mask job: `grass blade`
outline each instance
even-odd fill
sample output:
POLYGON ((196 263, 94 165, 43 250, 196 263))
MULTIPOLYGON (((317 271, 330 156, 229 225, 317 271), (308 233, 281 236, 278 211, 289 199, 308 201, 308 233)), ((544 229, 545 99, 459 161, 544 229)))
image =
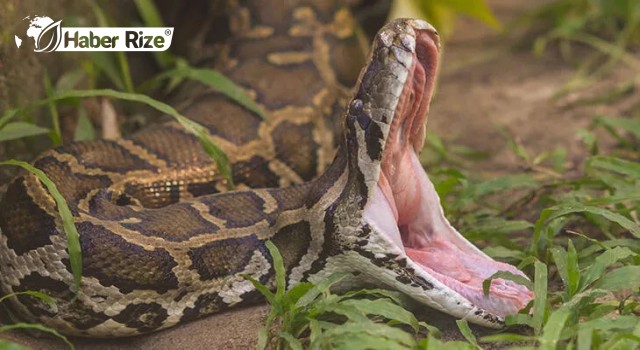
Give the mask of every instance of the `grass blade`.
POLYGON ((351 306, 363 313, 369 315, 378 315, 388 319, 396 321, 411 326, 415 332, 419 332, 419 326, 418 321, 412 313, 386 299, 377 299, 373 300, 363 299, 349 299, 341 302, 341 304, 351 306))
POLYGON ((0 327, 0 332, 4 332, 16 329, 29 329, 41 331, 52 335, 60 339, 65 342, 70 349, 75 349, 74 345, 69 341, 66 337, 55 330, 44 326, 39 324, 19 323, 14 324, 1 326, 0 327))
POLYGON ((571 313, 568 309, 561 308, 551 314, 549 318, 542 331, 542 334, 539 338, 539 350, 552 350, 556 349, 561 335, 567 321, 571 315, 571 313))
POLYGON ((278 302, 282 300, 286 290, 286 274, 284 266, 283 258, 278 249, 273 242, 267 240, 265 244, 272 258, 276 281, 276 292, 275 297, 278 302))
POLYGON ((474 345, 477 349, 482 349, 478 344, 475 336, 471 330, 466 320, 460 319, 461 320, 456 320, 456 323, 461 333, 468 342, 474 345))
POLYGON ((16 160, 0 161, 0 165, 12 165, 19 166, 34 174, 44 184, 56 203, 63 225, 67 238, 67 243, 71 268, 74 280, 76 294, 80 289, 82 274, 82 255, 78 232, 75 225, 73 216, 64 198, 58 190, 54 182, 49 179, 43 171, 34 167, 28 163, 16 160))
MULTIPOLYGON (((54 100, 47 103, 51 114, 53 130, 51 130, 50 136, 54 147, 62 144, 62 138, 59 121, 59 116, 57 107, 54 100)), ((43 77, 45 94, 48 99, 56 93, 53 88, 47 71, 43 77)))
POLYGON ((594 263, 590 265, 583 274, 583 279, 581 285, 582 289, 588 286, 595 281, 602 277, 606 269, 613 264, 623 259, 625 259, 631 256, 637 255, 629 249, 624 247, 616 247, 612 249, 604 251, 603 253, 596 257, 594 263))
POLYGON ((268 287, 261 283, 261 282, 246 274, 241 274, 240 276, 246 279, 251 282, 254 287, 266 298, 269 304, 274 305, 275 305, 276 301, 275 296, 269 289, 268 287))
POLYGON ((535 273, 534 288, 535 298, 533 304, 532 326, 537 334, 540 334, 544 322, 547 300, 547 290, 548 292, 547 283, 548 273, 546 264, 536 260, 534 264, 534 275, 535 273))
POLYGON ((233 100, 256 114, 264 120, 266 117, 264 111, 239 88, 234 82, 215 70, 202 68, 195 68, 187 66, 177 68, 161 74, 157 76, 157 79, 168 79, 185 78, 197 81, 209 86, 233 100))
MULTIPOLYGON (((161 16, 153 1, 149 0, 134 0, 134 2, 140 15, 141 16, 146 27, 164 27, 163 21, 161 16)), ((171 66, 173 59, 171 55, 168 51, 154 51, 153 54, 157 62, 161 69, 165 69, 171 66)))
POLYGON ((17 109, 8 109, 4 111, 0 117, 0 127, 2 127, 4 125, 16 116, 19 110, 17 109))
POLYGON ((28 350, 31 349, 20 344, 9 341, 8 340, 0 339, 0 349, 5 350, 28 350))
POLYGON ((460 13, 476 19, 486 24, 495 29, 499 29, 501 26, 500 22, 496 19, 487 4, 482 0, 441 0, 440 3, 444 6, 446 6, 460 13))
POLYGON ((635 265, 633 266, 623 266, 606 274, 602 277, 594 284, 594 288, 613 291, 624 289, 637 290, 640 288, 640 266, 635 265))
POLYGON ((21 295, 28 295, 34 297, 43 301, 49 305, 49 306, 53 306, 55 305, 55 301, 53 298, 46 294, 41 292, 29 290, 28 291, 18 292, 13 293, 5 295, 1 297, 0 298, 0 303, 1 303, 7 299, 21 295))
POLYGON ((498 278, 512 281, 516 283, 524 286, 531 290, 534 288, 533 284, 530 280, 523 276, 514 274, 510 272, 506 271, 498 271, 491 276, 483 281, 483 292, 485 296, 488 296, 490 291, 490 287, 493 280, 498 278))
POLYGON ((282 332, 278 335, 282 338, 286 340, 288 344, 290 349, 295 350, 303 350, 303 348, 302 344, 299 340, 289 333, 287 332, 282 332))
POLYGON ((295 307, 298 308, 304 307, 310 304, 314 300, 322 293, 330 288, 334 284, 353 274, 346 272, 338 272, 332 274, 315 285, 304 295, 296 302, 295 307))
POLYGON ((637 162, 629 161, 614 157, 604 156, 595 156, 590 158, 587 162, 587 167, 596 168, 602 169, 618 173, 624 175, 629 176, 636 179, 640 179, 640 166, 637 162))
POLYGON ((104 97, 109 97, 117 99, 142 103, 151 107, 174 118, 186 129, 195 135, 201 143, 204 149, 215 162, 220 173, 227 182, 227 186, 230 190, 234 187, 232 175, 232 170, 226 155, 212 140, 207 129, 201 125, 183 116, 172 107, 164 103, 142 94, 121 92, 109 89, 99 89, 95 90, 69 90, 51 97, 38 103, 38 105, 69 98, 104 97))
POLYGON ((640 239, 640 226, 635 223, 624 216, 606 209, 585 205, 578 203, 571 203, 569 204, 563 204, 549 208, 543 210, 537 222, 536 222, 534 231, 541 229, 544 225, 553 220, 570 214, 581 213, 589 213, 604 217, 608 220, 616 223, 628 230, 636 237, 640 239))
POLYGON ((10 122, 3 126, 0 130, 0 142, 18 139, 26 137, 39 135, 49 133, 51 130, 30 123, 24 122, 10 122))

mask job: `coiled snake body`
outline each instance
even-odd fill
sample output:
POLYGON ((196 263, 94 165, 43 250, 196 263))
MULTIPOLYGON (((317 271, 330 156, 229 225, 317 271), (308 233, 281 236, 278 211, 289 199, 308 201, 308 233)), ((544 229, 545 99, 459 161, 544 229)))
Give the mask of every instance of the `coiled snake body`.
POLYGON ((181 110, 188 117, 204 125, 231 159, 237 191, 226 192, 226 183, 195 138, 172 121, 118 140, 75 143, 46 152, 33 163, 54 181, 70 206, 80 237, 84 265, 81 289, 75 297, 66 244, 66 238, 53 198, 34 175, 22 175, 12 181, 0 205, 0 285, 4 294, 37 289, 56 299, 56 309, 24 294, 11 299, 11 307, 21 318, 45 324, 67 334, 99 337, 132 335, 158 330, 244 303, 257 301, 260 297, 242 273, 273 286, 273 267, 264 241, 272 240, 284 256, 288 287, 305 280, 317 281, 335 271, 356 271, 359 281, 367 281, 402 291, 421 302, 469 321, 498 328, 506 314, 516 312, 532 298, 531 292, 509 281, 494 280, 489 297, 482 296, 481 281, 499 270, 521 273, 511 266, 493 261, 464 239, 444 218, 436 192, 416 159, 424 140, 425 122, 437 66, 439 42, 434 28, 420 20, 396 20, 385 26, 375 38, 370 55, 351 94, 357 70, 365 61, 357 29, 349 11, 329 1, 297 1, 271 6, 251 1, 231 6, 232 38, 215 66, 239 84, 268 112, 266 120, 215 92, 192 94, 181 110))

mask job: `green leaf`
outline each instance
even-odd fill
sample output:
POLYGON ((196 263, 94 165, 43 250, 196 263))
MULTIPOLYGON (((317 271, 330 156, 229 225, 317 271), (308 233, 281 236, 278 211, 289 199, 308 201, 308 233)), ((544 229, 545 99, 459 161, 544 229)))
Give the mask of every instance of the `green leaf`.
POLYGON ((341 302, 341 304, 351 306, 363 313, 367 315, 378 315, 388 319, 397 321, 404 324, 411 326, 416 333, 419 329, 419 325, 417 320, 413 314, 400 306, 393 303, 387 299, 377 299, 373 300, 363 299, 349 299, 341 302))
MULTIPOLYGON (((62 144, 62 137, 59 122, 59 116, 57 107, 54 101, 48 101, 47 105, 48 105, 51 114, 53 130, 51 130, 50 135, 53 145, 54 146, 58 146, 62 144)), ((43 76, 45 94, 48 98, 56 94, 53 88, 47 71, 46 70, 43 76)))
POLYGON ((330 288, 334 284, 338 282, 347 277, 353 275, 349 272, 337 272, 330 275, 315 285, 304 295, 296 302, 295 307, 299 308, 307 306, 314 300, 322 293, 330 288))
POLYGON ((109 97, 117 99, 142 103, 150 106, 161 112, 169 115, 176 119, 183 127, 192 133, 197 136, 204 149, 215 162, 220 173, 227 182, 227 187, 231 189, 234 187, 233 182, 231 166, 225 153, 215 145, 211 138, 207 129, 201 125, 185 117, 179 113, 171 106, 142 94, 121 92, 108 89, 99 89, 97 90, 72 90, 61 93, 39 102, 38 105, 45 104, 50 102, 69 98, 104 97, 109 97))
POLYGON ((596 123, 602 124, 607 126, 620 128, 632 134, 636 137, 640 138, 640 120, 615 117, 600 117, 596 119, 596 123))
POLYGON ((85 72, 81 67, 76 69, 70 70, 63 73, 57 81, 55 85, 55 93, 59 93, 65 91, 70 90, 76 87, 81 80, 85 77, 85 72))
POLYGON ((572 240, 568 240, 568 261, 567 259, 568 278, 569 296, 573 296, 578 292, 580 283, 580 270, 578 256, 577 252, 573 244, 572 240))
POLYGON ((89 119, 84 108, 79 108, 79 114, 78 121, 74 135, 74 141, 88 141, 96 139, 96 132, 94 127, 92 123, 89 119))
POLYGON ((506 271, 498 271, 491 276, 483 281, 483 292, 485 296, 488 296, 490 291, 490 287, 493 280, 499 278, 501 279, 513 281, 513 282, 524 286, 531 290, 534 288, 533 284, 530 280, 523 276, 514 274, 510 272, 506 271))
POLYGON ((5 295, 1 297, 0 298, 0 303, 1 303, 7 299, 21 295, 28 295, 34 297, 43 301, 49 305, 50 306, 55 306, 55 300, 47 294, 37 291, 27 290, 29 291, 17 292, 5 295))
POLYGON ((93 51, 88 53, 90 57, 91 64, 95 67, 97 71, 104 74, 115 87, 119 90, 125 90, 125 85, 118 71, 118 68, 112 54, 108 52, 93 51))
POLYGON ((618 224, 632 233, 636 237, 640 238, 640 227, 632 221, 622 215, 609 210, 591 206, 584 205, 579 203, 569 203, 567 204, 562 204, 549 208, 543 210, 537 222, 536 221, 534 232, 538 231, 547 223, 557 218, 576 213, 589 213, 601 216, 609 220, 618 224))
POLYGON ((629 176, 636 179, 640 179, 640 164, 636 162, 624 160, 619 158, 606 156, 595 156, 587 159, 587 167, 596 168, 602 169, 618 173, 624 175, 629 176))
POLYGON ((516 188, 529 188, 538 186, 538 182, 529 175, 509 175, 482 182, 475 186, 474 190, 477 197, 516 188))
POLYGON ((366 297, 387 298, 399 305, 403 305, 405 296, 404 294, 400 292, 383 289, 362 289, 346 292, 342 297, 344 298, 361 297, 361 296, 366 297))
POLYGON ((133 0, 144 22, 147 27, 163 27, 164 25, 162 19, 158 10, 153 2, 149 0, 133 0))
POLYGON ((285 306, 289 306, 294 307, 298 300, 312 288, 313 284, 306 282, 301 282, 290 289, 286 292, 281 303, 285 306))
POLYGON ((211 69, 187 67, 180 67, 158 75, 156 79, 186 78, 197 81, 209 86, 233 100, 237 102, 249 110, 257 114, 262 120, 266 119, 264 111, 252 100, 231 80, 217 71, 211 69))
POLYGON ((28 350, 31 349, 27 347, 17 343, 12 342, 8 340, 0 339, 0 349, 3 350, 28 350))
POLYGON ((334 313, 345 316, 348 320, 357 323, 363 323, 371 321, 367 317, 366 313, 353 306, 342 303, 338 303, 335 298, 329 298, 327 299, 322 299, 314 303, 313 306, 316 313, 321 314, 330 313, 334 313))
MULTIPOLYGON (((395 345, 399 348, 402 346, 409 346, 411 347, 415 345, 415 341, 410 334, 401 330, 401 329, 368 321, 370 322, 351 323, 347 323, 331 329, 324 333, 324 339, 331 339, 331 343, 335 343, 340 340, 350 339, 354 339, 355 337, 378 338, 378 341, 390 340, 396 343, 395 345)), ((356 348, 367 349, 356 342, 347 341, 349 345, 356 348)), ((344 349, 350 349, 350 346, 345 346, 344 349)))
POLYGON ((487 247, 483 250, 486 254, 495 259, 501 260, 502 259, 507 259, 522 260, 526 258, 526 254, 519 250, 511 249, 501 246, 490 246, 492 247, 487 247))
POLYGON ((78 232, 75 225, 73 216, 64 198, 58 190, 54 182, 49 179, 43 171, 34 167, 28 163, 16 160, 0 161, 0 165, 14 165, 19 166, 34 174, 44 184, 51 195, 54 199, 58 208, 58 212, 62 220, 65 233, 67 237, 67 246, 71 268, 73 274, 76 293, 80 290, 82 274, 82 255, 78 232))
POLYGON ((475 336, 471 330, 466 320, 460 319, 461 320, 456 320, 456 323, 461 333, 468 342, 474 345, 477 349, 482 349, 478 344, 477 340, 475 336))
POLYGON ((256 347, 259 350, 265 350, 267 345, 268 339, 268 331, 266 327, 264 327, 259 330, 258 335, 258 339, 256 347))
POLYGON ((480 21, 498 30, 501 26, 500 22, 496 19, 484 0, 440 0, 439 3, 454 10, 459 13, 467 15, 480 21))
POLYGON ((281 332, 278 336, 286 340, 289 346, 292 350, 303 350, 303 348, 302 344, 299 340, 289 333, 287 332, 281 332))
POLYGON ((562 308, 555 311, 551 314, 542 331, 542 334, 539 338, 539 350, 555 350, 560 339, 560 337, 567 321, 571 315, 571 311, 562 308))
POLYGON ((55 330, 44 326, 39 324, 16 323, 14 324, 0 326, 0 333, 16 329, 29 329, 41 331, 52 335, 60 339, 65 342, 70 349, 75 349, 74 345, 69 341, 66 337, 55 330))
POLYGON ((580 280, 580 276, 577 253, 570 239, 568 244, 569 250, 568 254, 563 248, 556 246, 550 249, 555 262, 559 274, 565 286, 569 298, 575 294, 578 290, 580 280))
POLYGON ((273 266, 275 271, 276 285, 276 293, 275 297, 278 302, 282 300, 283 297, 286 290, 286 273, 282 256, 277 248, 274 243, 270 241, 266 241, 265 244, 272 258, 273 262, 273 266))
MULTIPOLYGON (((158 10, 153 1, 149 0, 135 0, 134 2, 137 8, 138 12, 142 18, 144 22, 146 27, 164 27, 163 21, 158 10)), ((168 51, 153 51, 154 56, 159 65, 163 70, 171 66, 173 59, 171 55, 168 51)))
POLYGON ((481 337, 480 340, 482 342, 491 342, 489 343, 498 342, 520 342, 533 341, 537 340, 537 337, 526 335, 510 333, 499 333, 481 337))
POLYGON ((8 122, 15 117, 19 110, 17 109, 6 109, 0 117, 0 128, 8 122))
POLYGON ((490 218, 475 222, 470 231, 474 232, 485 233, 498 234, 515 232, 525 230, 533 227, 533 224, 527 221, 523 220, 506 220, 502 218, 490 218))
POLYGON ((547 297, 547 290, 548 292, 547 283, 548 273, 546 264, 536 260, 534 264, 534 272, 535 276, 534 285, 534 292, 535 298, 533 304, 532 326, 537 334, 540 334, 544 321, 546 309, 547 297))
POLYGON ((606 290, 615 291, 623 289, 629 289, 637 291, 640 286, 640 266, 636 265, 631 266, 623 266, 606 274, 594 283, 593 287, 596 288, 606 290))
POLYGON ((31 136, 39 135, 48 133, 51 130, 36 125, 25 122, 9 122, 0 129, 0 142, 11 140, 18 139, 31 136))
POLYGON ((265 297, 270 305, 274 305, 276 303, 276 299, 274 294, 269 290, 269 288, 257 280, 250 276, 246 274, 240 274, 240 276, 246 279, 251 282, 254 287, 265 297))
POLYGON ((583 274, 583 277, 581 285, 583 289, 588 286, 602 276, 607 268, 621 260, 631 256, 635 256, 636 254, 627 248, 623 247, 617 247, 612 249, 604 251, 603 253, 596 257, 593 263, 587 268, 583 274))

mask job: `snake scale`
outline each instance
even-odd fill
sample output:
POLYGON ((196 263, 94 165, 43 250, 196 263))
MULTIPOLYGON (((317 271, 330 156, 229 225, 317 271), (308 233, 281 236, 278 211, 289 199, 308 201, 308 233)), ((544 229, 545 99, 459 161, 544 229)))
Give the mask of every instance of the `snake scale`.
POLYGON ((213 66, 237 83, 267 114, 265 120, 220 94, 204 89, 187 91, 188 101, 179 106, 183 114, 203 125, 231 160, 236 190, 231 191, 195 137, 173 122, 156 125, 122 139, 73 143, 45 152, 33 163, 54 181, 71 208, 80 237, 83 259, 83 277, 80 291, 75 295, 63 227, 52 196, 34 175, 20 175, 11 182, 0 205, 0 285, 4 294, 33 290, 44 292, 56 300, 55 308, 25 294, 10 299, 11 307, 20 318, 42 323, 70 335, 97 337, 127 336, 159 330, 261 298, 242 273, 274 287, 274 269, 265 242, 271 240, 283 255, 288 287, 303 281, 318 282, 335 271, 351 271, 355 276, 349 284, 371 283, 404 292, 417 301, 469 321, 494 328, 502 326, 505 315, 517 312, 531 300, 532 294, 523 286, 501 279, 494 280, 488 297, 482 295, 481 281, 500 269, 521 274, 515 267, 492 260, 465 239, 445 220, 437 194, 417 159, 424 142, 426 117, 438 65, 439 37, 431 25, 419 20, 399 19, 384 26, 374 40, 368 59, 358 27, 349 10, 333 0, 246 1, 228 2, 231 37, 213 66))

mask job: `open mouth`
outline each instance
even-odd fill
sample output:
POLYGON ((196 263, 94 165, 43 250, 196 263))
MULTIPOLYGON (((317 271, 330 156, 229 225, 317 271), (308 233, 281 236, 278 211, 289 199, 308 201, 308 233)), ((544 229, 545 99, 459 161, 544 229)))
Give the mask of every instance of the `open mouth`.
POLYGON ((381 172, 377 187, 364 212, 364 220, 375 228, 401 249, 414 266, 421 270, 420 275, 426 278, 439 289, 448 289, 456 297, 462 297, 479 308, 501 317, 515 313, 526 306, 533 297, 533 293, 523 286, 508 280, 500 279, 493 280, 488 295, 483 295, 482 282, 498 271, 504 271, 524 276, 522 272, 510 265, 493 260, 468 241, 450 225, 443 212, 438 195, 418 159, 418 153, 423 147, 425 124, 437 65, 438 45, 433 32, 416 30, 416 43, 411 67, 397 105, 386 143, 381 166, 381 172))

